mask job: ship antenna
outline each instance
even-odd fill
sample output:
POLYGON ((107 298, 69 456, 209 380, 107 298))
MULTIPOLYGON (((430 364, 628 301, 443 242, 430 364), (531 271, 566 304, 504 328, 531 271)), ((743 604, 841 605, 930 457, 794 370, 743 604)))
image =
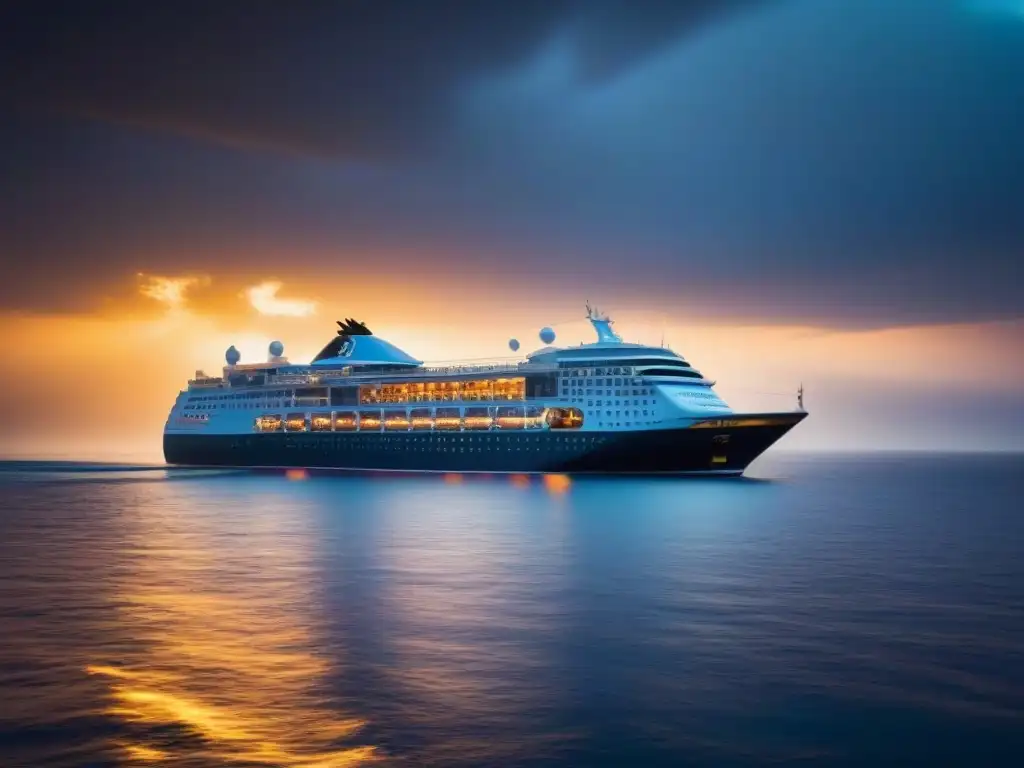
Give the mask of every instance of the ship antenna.
POLYGON ((804 388, 802 382, 799 386, 797 394, 798 406, 798 410, 804 410, 804 388))

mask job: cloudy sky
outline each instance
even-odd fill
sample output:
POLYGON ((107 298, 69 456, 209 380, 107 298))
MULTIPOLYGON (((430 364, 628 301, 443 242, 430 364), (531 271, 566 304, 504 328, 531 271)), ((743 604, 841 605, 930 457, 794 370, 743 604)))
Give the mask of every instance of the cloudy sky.
POLYGON ((7 3, 0 12, 0 305, 8 349, 0 371, 17 381, 0 407, 3 451, 40 452, 59 434, 64 446, 159 448, 159 428, 178 387, 198 367, 217 369, 224 346, 234 342, 251 361, 280 336, 293 359, 311 356, 331 334, 335 317, 354 315, 419 357, 503 355, 509 335, 533 340, 540 325, 554 324, 564 342, 588 338, 579 317, 586 298, 610 310, 625 336, 668 341, 710 373, 737 407, 791 407, 792 398, 769 401, 804 382, 813 416, 786 441, 807 448, 1024 447, 1024 3, 1019 0, 544 0, 436 2, 63 3, 40 1, 7 3))

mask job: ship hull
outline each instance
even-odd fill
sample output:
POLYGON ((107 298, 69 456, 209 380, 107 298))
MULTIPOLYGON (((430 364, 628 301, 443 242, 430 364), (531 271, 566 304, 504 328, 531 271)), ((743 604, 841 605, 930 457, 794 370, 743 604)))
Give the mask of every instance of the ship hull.
POLYGON ((356 470, 513 473, 688 474, 740 475, 750 463, 805 417, 803 413, 749 415, 717 425, 650 430, 604 432, 563 430, 460 432, 322 432, 241 434, 164 433, 164 454, 168 464, 193 466, 322 468, 356 470))

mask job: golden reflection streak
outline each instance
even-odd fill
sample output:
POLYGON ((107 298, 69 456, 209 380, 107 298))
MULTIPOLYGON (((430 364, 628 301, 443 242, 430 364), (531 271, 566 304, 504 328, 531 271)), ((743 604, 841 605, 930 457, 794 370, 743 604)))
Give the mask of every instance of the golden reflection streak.
POLYGON ((548 492, 553 495, 560 495, 565 493, 571 488, 571 479, 568 475, 554 474, 547 474, 543 476, 543 483, 548 492))
POLYGON ((107 713, 139 728, 134 743, 121 744, 128 758, 140 762, 185 757, 202 760, 204 765, 248 764, 297 768, 349 768, 379 759, 373 746, 341 746, 365 725, 361 719, 340 716, 316 690, 332 665, 315 653, 317 638, 313 631, 314 603, 301 589, 308 583, 303 572, 309 543, 290 526, 281 525, 288 513, 255 504, 246 509, 246 536, 231 536, 232 530, 211 526, 215 535, 204 536, 202 528, 212 525, 200 515, 166 516, 142 521, 136 568, 124 584, 122 624, 137 639, 148 644, 147 656, 137 666, 89 665, 86 672, 107 679, 111 698, 107 713), (167 725, 178 725, 201 738, 201 746, 166 743, 167 725))

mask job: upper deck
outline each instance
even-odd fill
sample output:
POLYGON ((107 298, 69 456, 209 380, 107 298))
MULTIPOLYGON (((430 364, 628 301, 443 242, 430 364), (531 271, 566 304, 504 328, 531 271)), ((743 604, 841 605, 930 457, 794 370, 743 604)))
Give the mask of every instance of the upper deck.
POLYGON ((612 321, 588 306, 588 318, 597 332, 597 342, 571 347, 553 347, 554 332, 545 327, 540 338, 548 345, 521 358, 509 358, 422 363, 392 344, 374 336, 364 324, 346 318, 337 334, 308 365, 295 365, 280 356, 283 347, 278 341, 271 344, 271 357, 266 364, 239 365, 237 352, 231 349, 221 378, 198 373, 188 384, 189 389, 291 387, 398 382, 485 380, 570 376, 586 371, 592 376, 637 376, 671 378, 695 385, 712 385, 681 356, 671 349, 624 342, 611 328, 612 321))
MULTIPOLYGON (((340 383, 366 383, 383 379, 406 381, 443 378, 454 380, 487 377, 521 376, 528 374, 558 372, 558 364, 542 364, 527 362, 495 362, 487 363, 468 361, 464 362, 443 362, 407 368, 393 368, 370 366, 329 368, 290 365, 277 367, 246 368, 245 375, 249 378, 262 375, 264 386, 329 384, 340 383)), ((202 376, 188 381, 189 389, 223 388, 229 386, 254 386, 252 381, 242 384, 231 382, 232 367, 225 367, 225 375, 221 377, 202 376)))

